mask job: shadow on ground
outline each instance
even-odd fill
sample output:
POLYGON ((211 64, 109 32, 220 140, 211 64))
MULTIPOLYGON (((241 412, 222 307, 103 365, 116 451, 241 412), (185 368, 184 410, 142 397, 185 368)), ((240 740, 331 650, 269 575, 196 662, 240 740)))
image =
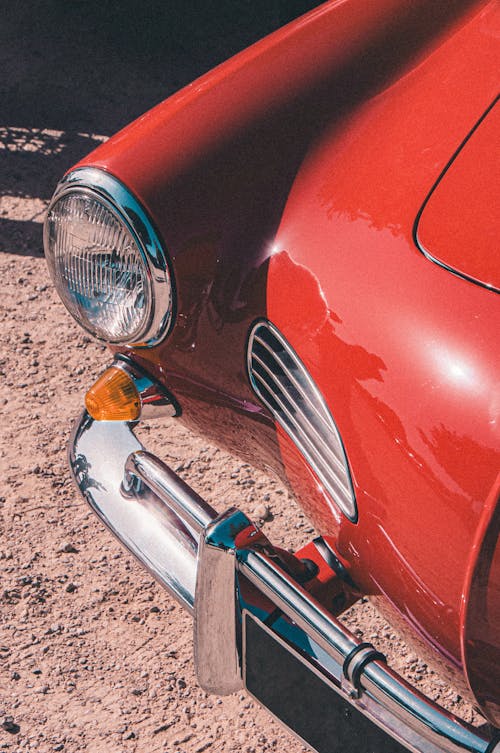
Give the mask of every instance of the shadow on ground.
MULTIPOLYGON (((99 144, 94 135, 108 136, 213 66, 317 4, 306 0, 236 0, 231 2, 136 0, 110 1, 57 0, 41 3, 37 0, 28 0, 19 4, 4 4, 0 29, 0 149, 0 197, 24 197, 48 200, 62 174, 79 159, 99 144)), ((5 201, 0 207, 0 250, 37 255, 41 250, 40 222, 10 215, 5 201)))

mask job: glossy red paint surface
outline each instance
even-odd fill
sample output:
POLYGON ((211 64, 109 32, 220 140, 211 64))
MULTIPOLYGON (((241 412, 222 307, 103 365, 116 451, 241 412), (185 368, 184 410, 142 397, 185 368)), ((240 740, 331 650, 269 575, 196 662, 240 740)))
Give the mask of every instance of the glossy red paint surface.
MULTIPOLYGON (((464 624, 460 610, 471 547, 499 468, 498 393, 500 313, 496 294, 455 276, 426 259, 414 242, 413 229, 419 210, 449 160, 497 95, 500 60, 497 38, 500 13, 496 2, 406 3, 390 0, 367 4, 361 15, 356 2, 329 2, 192 84, 107 142, 82 163, 110 171, 130 187, 149 210, 171 255, 177 286, 177 320, 171 337, 155 349, 136 350, 134 356, 176 393, 188 424, 287 478, 317 529, 334 540, 363 592, 384 595, 403 617, 455 667, 461 667, 464 624), (249 326, 266 315, 290 341, 325 396, 343 438, 356 487, 360 523, 352 525, 330 504, 305 460, 257 402, 246 377, 245 352, 249 326)), ((480 696, 482 679, 478 668, 474 690, 480 696)))
POLYGON ((495 252, 500 234, 500 214, 498 210, 498 198, 500 187, 500 162, 498 145, 500 141, 500 105, 498 101, 477 125, 446 170, 427 201, 418 223, 417 234, 419 245, 427 254, 464 277, 473 279, 500 292, 500 255, 495 252))

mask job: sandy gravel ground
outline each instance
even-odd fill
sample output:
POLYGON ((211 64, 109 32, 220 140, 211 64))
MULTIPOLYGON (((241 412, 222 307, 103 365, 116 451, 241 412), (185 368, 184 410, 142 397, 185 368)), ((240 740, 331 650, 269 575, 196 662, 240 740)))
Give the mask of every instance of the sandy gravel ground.
MULTIPOLYGON (((165 53, 154 35, 149 58, 140 57, 129 30, 125 40, 106 36, 94 17, 99 7, 92 3, 54 4, 60 17, 39 16, 38 3, 25 3, 24 12, 8 13, 0 32, 0 48, 5 56, 0 128, 0 270, 0 407, 2 418, 0 446, 0 750, 109 753, 166 751, 170 753, 304 751, 303 747, 243 693, 224 698, 208 697, 197 685, 192 671, 191 620, 105 531, 78 496, 68 477, 65 448, 71 423, 80 410, 84 392, 110 360, 105 349, 85 335, 69 317, 56 297, 41 254, 41 226, 44 210, 58 176, 78 158, 123 123, 224 55, 224 43, 211 28, 215 43, 202 49, 172 44, 165 53), (82 34, 70 33, 69 24, 83 24, 82 34), (130 55, 124 62, 120 45, 128 43, 130 55), (104 70, 103 38, 107 40, 107 64, 104 70), (84 56, 90 47, 92 67, 84 56), (122 91, 126 80, 129 98, 122 91), (170 54, 168 67, 162 54, 170 54), (79 68, 74 57, 84 59, 79 68)), ((283 488, 245 464, 189 434, 174 420, 143 427, 142 436, 149 445, 220 509, 236 503, 252 514, 265 502, 275 518, 265 525, 271 539, 288 546, 306 542, 314 533, 283 488)), ((345 617, 355 632, 384 647, 396 664, 435 697, 470 718, 472 713, 452 688, 431 673, 369 604, 361 604, 345 617)))

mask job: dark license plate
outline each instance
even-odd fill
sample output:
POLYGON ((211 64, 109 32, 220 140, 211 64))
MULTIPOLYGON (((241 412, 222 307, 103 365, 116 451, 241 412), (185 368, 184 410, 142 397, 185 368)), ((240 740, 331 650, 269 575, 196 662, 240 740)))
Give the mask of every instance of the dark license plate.
POLYGON ((357 709, 342 698, 328 678, 318 672, 304 658, 261 622, 248 613, 244 611, 244 682, 249 693, 317 753, 407 753, 407 750, 380 729, 357 709))

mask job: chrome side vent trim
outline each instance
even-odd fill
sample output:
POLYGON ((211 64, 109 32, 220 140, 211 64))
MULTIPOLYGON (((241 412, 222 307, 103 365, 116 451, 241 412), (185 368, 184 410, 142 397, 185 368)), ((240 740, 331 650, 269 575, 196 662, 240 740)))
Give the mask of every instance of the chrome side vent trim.
POLYGON ((277 328, 269 322, 260 321, 251 329, 247 353, 247 365, 249 377, 254 391, 305 457, 332 500, 351 521, 357 521, 357 508, 351 476, 346 455, 339 432, 324 399, 301 360, 277 328))

